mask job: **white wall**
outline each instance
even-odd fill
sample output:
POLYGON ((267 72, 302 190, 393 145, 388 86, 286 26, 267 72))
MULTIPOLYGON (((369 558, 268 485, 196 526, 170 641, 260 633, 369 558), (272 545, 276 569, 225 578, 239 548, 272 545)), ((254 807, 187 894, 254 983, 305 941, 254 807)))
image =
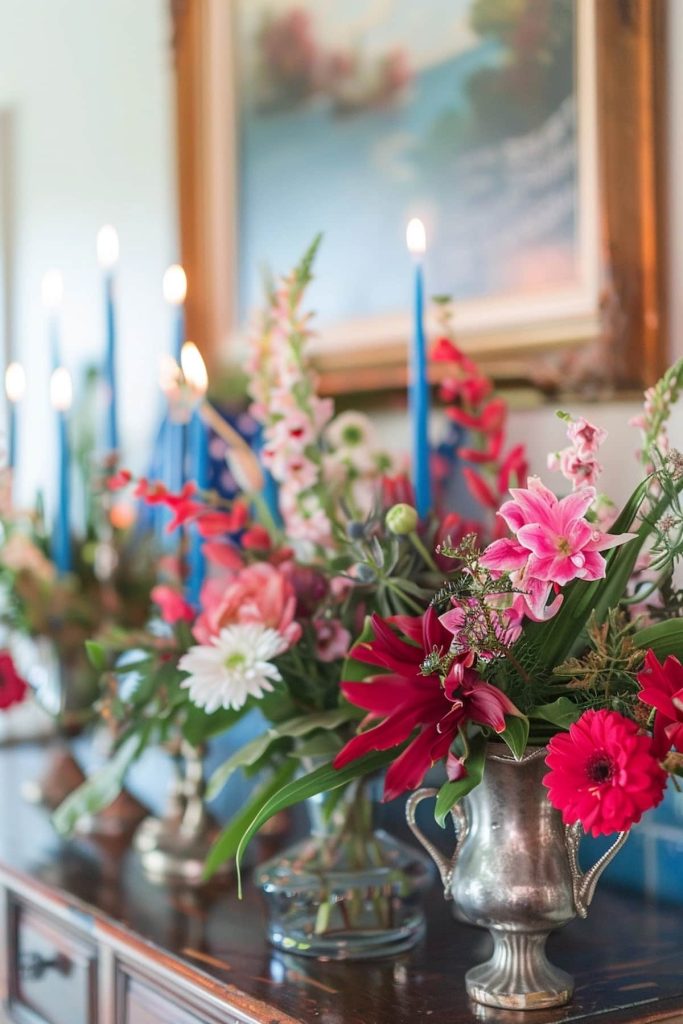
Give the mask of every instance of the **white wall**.
POLYGON ((164 268, 177 257, 170 31, 167 0, 0 0, 0 107, 12 110, 16 141, 13 157, 16 190, 14 195, 13 312, 15 351, 27 368, 29 393, 21 411, 20 490, 29 499, 37 486, 51 486, 54 466, 52 417, 47 413, 49 364, 40 288, 43 272, 54 265, 64 272, 65 294, 62 318, 63 359, 75 374, 86 359, 97 359, 103 348, 103 304, 95 257, 95 233, 104 222, 114 223, 120 234, 121 260, 118 277, 120 344, 119 380, 125 458, 139 467, 160 406, 155 400, 159 353, 170 346, 170 318, 161 298, 160 283, 164 268))

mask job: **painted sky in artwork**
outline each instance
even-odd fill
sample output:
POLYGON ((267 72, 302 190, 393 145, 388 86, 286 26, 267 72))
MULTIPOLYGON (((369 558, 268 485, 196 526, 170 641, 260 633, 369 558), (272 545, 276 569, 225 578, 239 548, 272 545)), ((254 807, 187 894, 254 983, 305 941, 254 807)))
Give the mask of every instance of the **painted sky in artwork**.
POLYGON ((259 301, 261 270, 266 260, 276 273, 288 269, 319 229, 326 234, 312 297, 323 323, 402 311, 408 304, 410 267, 404 244, 405 222, 416 214, 426 221, 430 242, 428 269, 430 290, 468 299, 560 286, 575 274, 577 165, 573 64, 574 33, 571 0, 559 0, 540 9, 551 12, 545 25, 533 0, 524 0, 529 18, 516 20, 514 33, 504 27, 477 35, 471 24, 472 11, 487 0, 342 0, 244 0, 240 5, 240 179, 241 261, 240 300, 243 314, 259 301))

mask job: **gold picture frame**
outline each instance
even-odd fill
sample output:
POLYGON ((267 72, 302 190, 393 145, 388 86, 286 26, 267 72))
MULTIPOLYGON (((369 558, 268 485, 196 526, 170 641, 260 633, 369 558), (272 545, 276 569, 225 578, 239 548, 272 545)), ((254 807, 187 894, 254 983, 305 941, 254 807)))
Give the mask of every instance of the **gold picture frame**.
MULTIPOLYGON (((576 0, 585 44, 593 51, 583 78, 584 102, 595 104, 595 204, 588 213, 596 234, 590 301, 576 308, 506 323, 504 317, 489 317, 489 323, 456 323, 459 342, 499 379, 531 380, 530 367, 573 346, 599 343, 596 358, 609 362, 608 383, 619 389, 641 388, 655 381, 666 360, 665 231, 665 64, 666 0, 576 0), (590 26, 591 41, 586 42, 586 26, 590 26)), ((237 132, 233 0, 172 0, 177 94, 177 130, 182 258, 190 281, 187 304, 188 329, 215 371, 239 359, 240 343, 236 324, 235 269, 238 250, 236 147, 237 132)), ((405 386, 409 324, 408 315, 344 323, 324 334, 317 356, 323 387, 329 393, 380 390, 405 386)))

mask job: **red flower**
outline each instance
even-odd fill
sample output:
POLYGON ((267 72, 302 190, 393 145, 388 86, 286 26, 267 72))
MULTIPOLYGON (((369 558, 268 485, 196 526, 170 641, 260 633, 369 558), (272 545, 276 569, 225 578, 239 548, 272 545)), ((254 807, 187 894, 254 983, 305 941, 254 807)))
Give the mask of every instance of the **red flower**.
POLYGON ((497 510, 500 503, 498 497, 480 474, 470 467, 465 466, 462 470, 463 476, 472 496, 482 505, 493 510, 497 510))
POLYGON ((270 535, 266 529, 259 525, 255 525, 244 532, 241 539, 241 544, 244 549, 265 552, 271 550, 271 539, 270 535))
POLYGON ((195 618, 195 612, 191 604, 174 588, 166 585, 157 585, 152 589, 151 594, 152 601, 158 606, 163 620, 168 624, 172 625, 180 621, 192 622, 195 618))
MULTIPOLYGON (((435 539, 435 547, 440 547, 448 541, 450 546, 457 548, 466 535, 471 534, 480 535, 481 526, 477 521, 464 519, 457 513, 448 513, 440 522, 437 529, 435 539)), ((437 552, 434 557, 440 569, 444 572, 450 572, 454 567, 453 559, 437 552)))
POLYGON ((23 701, 27 695, 28 687, 23 678, 19 676, 11 656, 7 650, 1 650, 0 655, 0 709, 4 710, 23 701))
POLYGON ((134 496, 143 500, 146 504, 151 505, 159 504, 165 501, 168 493, 164 484, 158 481, 150 483, 146 478, 141 478, 133 491, 134 496))
POLYGON ((649 649, 645 658, 645 668, 637 677, 641 688, 639 699, 656 710, 654 722, 654 745, 657 756, 663 759, 672 747, 683 753, 683 665, 675 656, 668 656, 664 664, 660 664, 653 652, 649 649))
POLYGON ((205 558, 214 565, 228 570, 239 571, 244 565, 243 559, 232 544, 220 541, 211 541, 202 545, 202 552, 205 558))
POLYGON ((656 757, 652 739, 640 730, 636 723, 616 712, 604 710, 588 710, 567 732, 554 736, 548 746, 547 766, 550 770, 542 780, 549 790, 549 801, 561 812, 565 825, 580 822, 586 831, 596 835, 624 831, 639 821, 644 812, 658 805, 662 800, 667 778, 656 757))
POLYGON ((106 482, 106 486, 109 491, 116 491, 125 488, 130 482, 133 476, 129 470, 121 469, 116 472, 107 478, 106 482))
POLYGON ((206 510, 200 512, 197 521, 197 529, 200 535, 205 538, 218 536, 218 535, 235 533, 244 528, 248 518, 248 506, 242 502, 235 500, 230 511, 206 510))
POLYGON ((415 505, 415 496, 413 487, 410 480, 406 474, 399 474, 395 476, 383 476, 381 481, 382 493, 382 503, 384 508, 388 509, 397 504, 407 504, 413 506, 415 505))
POLYGON ((529 467, 525 445, 519 443, 509 451, 499 468, 498 475, 498 489, 501 494, 505 494, 513 486, 522 486, 528 475, 529 467))
POLYGON ((378 719, 382 721, 353 738, 335 758, 334 764, 338 769, 372 751, 385 750, 398 746, 413 736, 412 740, 388 769, 383 798, 389 800, 420 785, 428 769, 436 762, 446 758, 460 727, 468 720, 491 726, 499 732, 504 728, 504 715, 518 713, 507 697, 493 686, 480 680, 475 672, 456 663, 444 687, 437 674, 423 675, 422 666, 426 656, 435 652, 446 653, 453 637, 440 623, 434 608, 430 608, 420 617, 396 616, 386 622, 376 615, 372 618, 375 640, 356 645, 351 654, 357 660, 381 668, 385 673, 373 676, 366 682, 344 682, 341 689, 348 700, 370 712, 365 723, 378 719), (391 621, 411 642, 398 636, 391 627, 391 621))

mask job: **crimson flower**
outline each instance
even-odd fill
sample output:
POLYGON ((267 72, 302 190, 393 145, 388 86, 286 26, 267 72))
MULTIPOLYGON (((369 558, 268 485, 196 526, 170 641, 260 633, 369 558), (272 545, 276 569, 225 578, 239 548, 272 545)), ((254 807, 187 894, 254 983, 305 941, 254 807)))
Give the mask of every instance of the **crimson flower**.
POLYGON ((197 516, 197 529, 201 537, 207 538, 239 532, 246 524, 249 513, 247 505, 240 501, 235 501, 229 511, 209 509, 204 506, 200 506, 200 510, 197 516))
POLYGON ((151 599, 159 608, 162 619, 169 625, 173 625, 180 621, 193 622, 196 616, 195 610, 179 591, 168 585, 161 584, 154 587, 151 592, 151 599))
POLYGON ((674 747, 683 754, 683 664, 675 657, 669 655, 662 666, 651 649, 647 651, 645 659, 645 668, 636 676, 641 687, 639 699, 656 710, 654 721, 653 739, 657 756, 663 758, 674 747))
POLYGON ((626 830, 639 821, 643 813, 658 805, 663 797, 667 776, 659 763, 651 737, 640 730, 636 723, 616 712, 602 709, 586 711, 577 722, 571 725, 569 731, 555 735, 548 745, 547 765, 550 770, 542 780, 548 788, 550 803, 561 812, 565 824, 581 823, 584 829, 595 836, 626 830))
POLYGON ((1 650, 0 655, 0 709, 4 710, 23 701, 27 695, 28 689, 27 684, 17 671, 13 660, 8 650, 1 650))
POLYGON ((410 739, 409 744, 387 770, 383 799, 389 800, 420 785, 428 769, 436 762, 446 758, 459 730, 468 720, 491 726, 499 733, 505 729, 505 714, 518 714, 517 710, 505 695, 495 687, 481 680, 477 673, 456 661, 444 686, 438 674, 422 672, 425 659, 431 655, 446 655, 453 637, 440 623, 436 612, 430 607, 422 617, 396 616, 386 621, 375 614, 372 618, 374 640, 357 644, 352 651, 352 658, 377 667, 382 671, 365 682, 342 682, 342 690, 348 701, 370 712, 363 724, 380 721, 350 740, 335 758, 334 767, 339 768, 373 751, 392 749, 410 739), (392 625, 398 628, 403 637, 394 632, 392 625))
POLYGON ((106 482, 106 486, 108 490, 113 492, 124 488, 131 482, 132 478, 131 472, 125 469, 120 469, 107 478, 106 482))

